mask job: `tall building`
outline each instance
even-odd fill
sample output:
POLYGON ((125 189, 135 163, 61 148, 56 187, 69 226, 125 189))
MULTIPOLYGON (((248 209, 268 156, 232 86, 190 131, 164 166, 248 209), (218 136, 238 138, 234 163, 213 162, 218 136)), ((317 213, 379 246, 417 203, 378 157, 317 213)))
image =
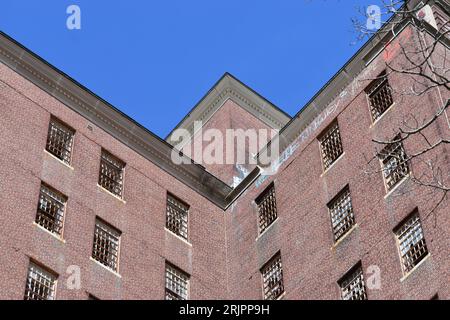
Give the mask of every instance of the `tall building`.
MULTIPOLYGON (((443 25, 448 17, 448 2, 435 0, 429 7, 432 13, 420 28, 405 19, 393 31, 375 34, 346 64, 295 116, 291 117, 231 75, 225 74, 175 129, 185 129, 193 140, 203 139, 195 125, 201 120, 203 132, 213 128, 224 135, 229 129, 278 131, 265 141, 278 142, 280 152, 271 175, 259 164, 174 163, 173 150, 177 142, 171 134, 165 141, 150 132, 102 99, 4 34, 0 35, 0 232, 0 299, 415 299, 450 298, 450 212, 447 198, 434 209, 441 193, 426 186, 418 186, 414 180, 427 170, 426 164, 408 157, 421 142, 420 134, 407 140, 398 139, 403 121, 413 113, 419 120, 429 117, 450 98, 449 92, 437 86, 418 96, 400 94, 401 90, 413 87, 411 78, 401 73, 387 72, 387 62, 403 63, 402 44, 417 46, 432 39, 437 24, 443 25), (377 140, 390 141, 398 142, 381 147, 377 140)), ((442 144, 428 153, 438 161, 443 178, 449 180, 450 164, 448 145, 442 144)), ((449 137, 449 124, 444 116, 427 126, 427 136, 449 137)), ((448 59, 449 39, 442 36, 431 59, 448 59)))

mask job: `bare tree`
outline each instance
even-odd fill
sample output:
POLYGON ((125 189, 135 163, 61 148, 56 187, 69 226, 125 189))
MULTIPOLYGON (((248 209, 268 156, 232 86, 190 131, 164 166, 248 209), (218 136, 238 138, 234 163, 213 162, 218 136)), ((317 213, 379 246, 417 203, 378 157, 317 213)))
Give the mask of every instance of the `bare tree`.
MULTIPOLYGON (((372 36, 382 39, 388 34, 398 36, 405 32, 404 26, 408 23, 416 32, 412 34, 406 33, 406 39, 395 41, 392 57, 386 54, 386 72, 372 80, 376 83, 381 83, 387 78, 398 75, 408 79, 406 88, 387 87, 399 100, 421 97, 425 100, 426 94, 436 94, 440 103, 433 107, 413 110, 401 121, 394 138, 372 139, 376 146, 373 154, 367 157, 370 172, 382 172, 385 178, 395 181, 408 175, 416 186, 428 189, 435 195, 440 194, 431 210, 433 212, 448 199, 450 192, 450 159, 447 148, 450 143, 450 120, 447 113, 450 103, 449 58, 450 36, 449 5, 446 0, 436 1, 383 0, 381 5, 360 9, 360 16, 352 20, 359 41, 372 36), (438 19, 433 14, 430 5, 442 11, 438 19), (381 160, 381 169, 374 169, 374 163, 380 168, 379 161, 373 160, 381 160), (403 149, 403 145, 409 146, 407 154, 403 149)), ((387 44, 386 50, 393 49, 387 44)))

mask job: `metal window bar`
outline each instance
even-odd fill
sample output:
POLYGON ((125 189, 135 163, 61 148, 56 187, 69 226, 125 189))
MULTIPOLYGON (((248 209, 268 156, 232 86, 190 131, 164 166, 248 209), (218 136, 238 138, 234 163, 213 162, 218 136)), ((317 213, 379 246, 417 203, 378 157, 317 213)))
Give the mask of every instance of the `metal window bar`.
MULTIPOLYGON (((400 141, 395 143, 389 144, 379 153, 379 157, 382 162, 383 168, 383 173, 387 188, 389 190, 393 189, 399 182, 409 174, 409 167, 407 159, 407 156, 402 143, 400 141)), ((400 135, 393 139, 395 141, 400 139, 400 135)))
POLYGON ((71 164, 71 157, 73 145, 74 130, 63 124, 55 119, 52 118, 50 121, 47 140, 46 146, 46 150, 53 155, 62 161, 67 164, 71 164))
POLYGON ((275 188, 273 184, 272 184, 256 199, 256 203, 258 207, 259 221, 259 232, 261 233, 269 227, 277 218, 277 208, 276 201, 275 188))
POLYGON ((118 265, 119 249, 121 232, 116 229, 97 219, 95 226, 94 239, 92 257, 99 262, 114 271, 118 271, 118 265))
POLYGON ((60 235, 62 234, 63 224, 64 219, 65 205, 67 201, 67 198, 58 192, 51 188, 43 184, 42 183, 40 191, 40 195, 35 222, 47 230, 55 234, 60 235))
POLYGON ((320 143, 323 162, 325 170, 331 166, 343 153, 343 148, 341 139, 339 126, 337 122, 334 122, 320 138, 320 143))
POLYGON ((166 264, 166 277, 165 281, 166 285, 165 296, 166 300, 187 300, 188 298, 189 275, 188 275, 179 269, 169 264, 166 264))
POLYGON ((26 285, 24 296, 24 300, 54 300, 55 296, 56 282, 57 276, 50 272, 45 270, 33 263, 30 263, 28 270, 26 285))
POLYGON ((100 186, 101 186, 115 195, 121 198, 123 190, 123 173, 125 165, 122 161, 105 151, 102 151, 100 168, 99 181, 100 186))
POLYGON ((350 191, 348 187, 347 187, 337 195, 328 205, 331 217, 334 240, 337 241, 351 229, 355 224, 355 218, 352 205, 350 191))
POLYGON ((400 257, 401 255, 402 268, 405 273, 413 269, 428 253, 428 251, 423 232, 419 216, 417 212, 416 212, 405 222, 402 225, 396 232, 397 240, 398 238, 400 257))
POLYGON ((273 258, 262 268, 261 272, 262 272, 263 282, 264 300, 275 300, 281 296, 284 292, 283 274, 281 257, 279 254, 273 258))
POLYGON ((374 81, 366 92, 368 96, 371 111, 372 119, 375 122, 393 103, 392 88, 389 83, 387 76, 383 74, 379 76, 379 78, 374 81))
POLYGON ((366 288, 365 287, 363 272, 361 265, 359 265, 355 268, 354 268, 340 280, 339 284, 341 288, 342 300, 367 300, 366 288))
POLYGON ((189 207, 188 205, 169 194, 168 194, 167 198, 166 215, 166 225, 167 229, 171 231, 177 235, 187 240, 188 238, 188 221, 189 207))

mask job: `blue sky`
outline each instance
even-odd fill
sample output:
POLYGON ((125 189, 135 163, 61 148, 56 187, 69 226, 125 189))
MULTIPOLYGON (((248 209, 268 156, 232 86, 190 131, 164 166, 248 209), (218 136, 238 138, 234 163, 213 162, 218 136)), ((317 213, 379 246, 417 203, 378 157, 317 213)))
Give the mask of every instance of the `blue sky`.
POLYGON ((375 0, 230 0, 226 1, 208 0, 170 0, 160 1, 138 0, 120 1, 94 0, 44 0, 34 1, 2 0, 0 14, 0 29, 58 68, 72 77, 158 135, 164 138, 225 72, 229 72, 277 105, 289 114, 294 115, 340 68, 359 48, 363 43, 352 44, 357 38, 350 19, 359 15, 357 8, 379 2, 375 0), (66 8, 73 3, 81 8, 81 30, 69 30, 66 26, 66 8))

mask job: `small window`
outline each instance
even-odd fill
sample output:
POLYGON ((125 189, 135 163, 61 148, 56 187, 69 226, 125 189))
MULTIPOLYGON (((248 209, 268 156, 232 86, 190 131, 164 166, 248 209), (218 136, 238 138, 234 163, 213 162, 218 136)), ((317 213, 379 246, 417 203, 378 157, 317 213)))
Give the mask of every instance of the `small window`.
POLYGON ((52 117, 50 121, 47 140, 46 149, 47 151, 65 163, 70 165, 73 146, 73 140, 75 131, 66 125, 56 119, 52 117))
POLYGON ((120 245, 120 240, 121 232, 105 222, 97 218, 95 223, 94 240, 93 247, 92 258, 102 264, 114 271, 118 270, 119 251, 120 245))
POLYGON ((378 155, 380 160, 382 164, 382 170, 387 190, 391 190, 401 181, 409 174, 409 168, 407 156, 401 141, 401 136, 397 135, 392 142, 385 146, 383 150, 380 151, 378 155))
POLYGON ((264 300, 275 300, 279 298, 284 292, 283 274, 281 256, 278 252, 269 262, 265 264, 261 270, 262 278, 263 282, 264 300))
POLYGON ((367 300, 366 288, 365 288, 363 272, 361 263, 359 263, 354 267, 345 275, 338 282, 341 289, 342 300, 367 300))
POLYGON ((378 76, 377 79, 372 82, 366 90, 366 93, 368 97, 372 118, 373 121, 375 121, 393 104, 392 89, 389 83, 388 78, 386 72, 384 72, 378 76))
POLYGON ((165 284, 166 282, 165 299, 168 300, 188 300, 189 280, 189 275, 182 271, 176 267, 166 262, 166 279, 165 284))
POLYGON ((411 271, 415 266, 427 256, 428 252, 427 246, 425 240, 419 215, 417 210, 416 210, 394 231, 397 239, 402 267, 404 273, 411 271))
POLYGON ((47 230, 57 235, 61 236, 63 228, 64 216, 67 199, 68 198, 55 190, 44 184, 41 184, 40 195, 37 212, 36 218, 35 222, 47 230))
POLYGON ((335 242, 339 239, 349 231, 355 224, 355 218, 353 210, 349 187, 347 185, 328 205, 329 211, 331 216, 332 226, 335 242))
POLYGON ((166 228, 174 233, 179 236, 187 240, 188 238, 188 221, 189 205, 175 197, 170 194, 167 194, 166 217, 166 228))
POLYGON ((123 178, 125 163, 120 160, 106 151, 102 149, 99 180, 99 184, 104 188, 110 192, 118 197, 122 198, 123 190, 123 178))
POLYGON ((321 134, 319 138, 320 146, 323 162, 324 168, 325 170, 329 168, 343 153, 343 148, 341 139, 339 126, 337 121, 336 121, 327 128, 325 132, 321 134))
POLYGON ((277 210, 275 190, 274 184, 272 182, 269 186, 255 201, 258 207, 259 223, 259 232, 260 234, 266 230, 277 218, 277 210))
POLYGON ((44 268, 39 266, 32 262, 31 261, 29 266, 24 297, 24 300, 55 300, 55 295, 57 275, 50 271, 44 268))

